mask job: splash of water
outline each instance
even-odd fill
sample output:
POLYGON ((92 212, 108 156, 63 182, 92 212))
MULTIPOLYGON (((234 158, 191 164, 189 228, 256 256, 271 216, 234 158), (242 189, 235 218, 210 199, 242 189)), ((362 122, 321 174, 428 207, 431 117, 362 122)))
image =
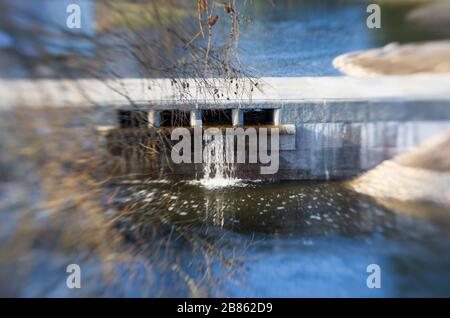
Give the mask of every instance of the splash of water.
POLYGON ((234 155, 234 150, 233 143, 227 142, 227 138, 225 138, 220 134, 216 134, 214 135, 205 135, 206 144, 203 153, 203 170, 204 174, 202 179, 198 182, 205 188, 210 189, 235 186, 241 183, 242 180, 235 177, 235 164, 230 162, 229 157, 230 155, 234 155))

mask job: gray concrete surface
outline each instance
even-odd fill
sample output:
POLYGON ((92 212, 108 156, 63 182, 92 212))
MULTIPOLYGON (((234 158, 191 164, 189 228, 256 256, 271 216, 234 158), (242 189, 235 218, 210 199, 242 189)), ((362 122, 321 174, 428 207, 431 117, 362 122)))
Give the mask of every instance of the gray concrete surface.
MULTIPOLYGON (((261 78, 258 86, 249 97, 249 81, 239 81, 239 89, 230 91, 228 87, 221 87, 226 93, 223 98, 214 99, 210 91, 188 79, 189 87, 182 93, 173 87, 169 80, 150 80, 130 79, 122 81, 99 82, 94 80, 66 81, 0 81, 1 111, 25 106, 32 107, 52 106, 57 107, 87 107, 95 105, 114 108, 134 108, 154 110, 173 109, 190 110, 196 119, 201 109, 222 108, 238 110, 260 107, 276 109, 276 123, 296 127, 288 137, 290 145, 280 152, 280 170, 275 176, 260 176, 258 167, 253 165, 242 165, 237 168, 237 177, 284 179, 336 179, 353 177, 439 133, 450 130, 450 75, 445 75, 421 76, 387 76, 368 78, 335 77, 315 78, 261 78), (293 136, 295 134, 295 145, 291 145, 293 136)), ((172 173, 194 178, 202 173, 201 167, 178 167, 172 173)), ((210 80, 220 87, 222 81, 210 80)))
POLYGON ((127 105, 131 103, 136 106, 167 109, 168 108, 221 108, 227 105, 247 107, 266 106, 292 101, 320 101, 324 103, 334 100, 366 101, 377 100, 450 100, 450 74, 435 74, 431 75, 381 76, 366 78, 338 77, 310 77, 264 78, 258 79, 258 88, 250 92, 250 80, 241 80, 236 90, 234 86, 217 79, 210 79, 207 84, 218 88, 223 97, 215 98, 212 89, 207 89, 204 84, 200 84, 190 78, 184 81, 189 84, 189 88, 180 89, 180 82, 174 87, 169 79, 132 79, 100 81, 94 79, 74 80, 0 80, 0 109, 22 106, 33 107, 65 107, 69 106, 86 107, 97 105, 127 105))

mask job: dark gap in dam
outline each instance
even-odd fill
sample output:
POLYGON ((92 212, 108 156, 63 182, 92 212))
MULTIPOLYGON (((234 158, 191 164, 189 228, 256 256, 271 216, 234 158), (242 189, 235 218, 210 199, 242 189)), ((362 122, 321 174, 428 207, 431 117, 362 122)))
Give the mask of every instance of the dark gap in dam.
POLYGON ((232 124, 232 110, 230 109, 209 109, 207 110, 203 110, 202 113, 202 124, 208 126, 231 126, 232 124))
POLYGON ((271 125, 274 124, 274 110, 272 109, 250 109, 248 110, 244 110, 243 113, 243 117, 244 125, 249 126, 267 125, 271 125))
POLYGON ((118 110, 117 115, 118 113, 118 118, 119 124, 121 128, 143 128, 148 126, 148 111, 142 110, 118 110))
POLYGON ((160 112, 160 126, 163 127, 180 127, 189 126, 190 124, 190 118, 189 114, 191 114, 187 111, 175 110, 165 110, 160 112))

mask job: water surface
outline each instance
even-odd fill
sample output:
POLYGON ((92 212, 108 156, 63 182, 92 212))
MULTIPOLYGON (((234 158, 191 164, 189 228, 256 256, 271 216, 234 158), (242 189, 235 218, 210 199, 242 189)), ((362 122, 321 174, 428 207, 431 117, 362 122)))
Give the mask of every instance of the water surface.
MULTIPOLYGON (((208 233, 213 241, 230 240, 231 246, 223 249, 242 249, 244 271, 225 281, 226 288, 212 289, 212 295, 227 295, 241 297, 292 297, 331 296, 335 297, 424 296, 450 296, 450 257, 448 253, 450 246, 450 226, 427 219, 411 217, 400 211, 387 208, 377 203, 372 199, 349 190, 341 183, 293 182, 272 184, 249 183, 233 187, 212 190, 189 184, 154 184, 123 186, 125 201, 141 202, 148 214, 159 213, 167 216, 171 221, 190 224, 201 233, 208 233), (369 264, 379 264, 382 270, 382 289, 369 289, 366 284, 367 274, 366 269, 369 264), (163 206, 157 203, 165 199, 163 206)), ((139 220, 145 223, 145 217, 139 220)))
POLYGON ((244 66, 251 68, 259 76, 337 76, 341 74, 333 68, 332 62, 335 57, 344 53, 378 47, 394 42, 401 43, 423 41, 439 38, 439 36, 425 32, 410 24, 405 19, 408 12, 419 4, 398 3, 386 2, 381 4, 381 15, 382 25, 381 29, 368 29, 366 25, 368 3, 363 1, 306 0, 300 1, 274 1, 275 5, 268 1, 256 1, 251 4, 242 6, 244 13, 251 19, 251 23, 244 23, 240 40, 240 53, 244 66))

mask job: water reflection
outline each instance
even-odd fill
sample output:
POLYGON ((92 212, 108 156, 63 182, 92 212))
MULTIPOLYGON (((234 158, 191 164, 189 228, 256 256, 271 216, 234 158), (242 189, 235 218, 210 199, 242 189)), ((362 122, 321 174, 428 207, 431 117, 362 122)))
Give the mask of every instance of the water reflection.
POLYGON ((376 233, 391 237, 406 238, 424 234, 423 224, 419 221, 412 222, 406 215, 396 213, 378 204, 372 199, 358 194, 348 189, 340 183, 290 182, 261 184, 255 183, 220 189, 207 189, 187 183, 179 183, 175 186, 167 184, 134 186, 123 189, 123 196, 121 200, 132 201, 138 204, 145 203, 148 209, 152 209, 152 204, 164 198, 167 202, 168 208, 157 213, 163 213, 174 220, 191 222, 198 224, 206 224, 242 234, 281 235, 285 236, 302 235, 300 236, 318 235, 322 236, 337 235, 350 237, 376 233), (422 227, 419 231, 413 227, 422 227))
MULTIPOLYGON (((370 198, 356 194, 339 183, 292 182, 273 184, 251 184, 241 187, 210 190, 194 185, 180 183, 176 185, 162 184, 153 184, 122 186, 121 195, 123 200, 147 207, 139 213, 150 215, 158 214, 170 222, 184 224, 208 236, 213 241, 227 241, 229 237, 235 244, 249 244, 244 253, 245 274, 239 276, 240 286, 225 283, 227 293, 234 296, 414 296, 449 295, 450 269, 450 259, 446 252, 450 246, 449 228, 438 227, 427 219, 415 218, 380 205, 370 198), (379 264, 383 269, 384 281, 382 290, 371 290, 365 286, 366 266, 371 263, 379 264), (159 207, 162 198, 168 201, 168 205, 159 207)), ((139 222, 147 222, 144 215, 139 222)))

